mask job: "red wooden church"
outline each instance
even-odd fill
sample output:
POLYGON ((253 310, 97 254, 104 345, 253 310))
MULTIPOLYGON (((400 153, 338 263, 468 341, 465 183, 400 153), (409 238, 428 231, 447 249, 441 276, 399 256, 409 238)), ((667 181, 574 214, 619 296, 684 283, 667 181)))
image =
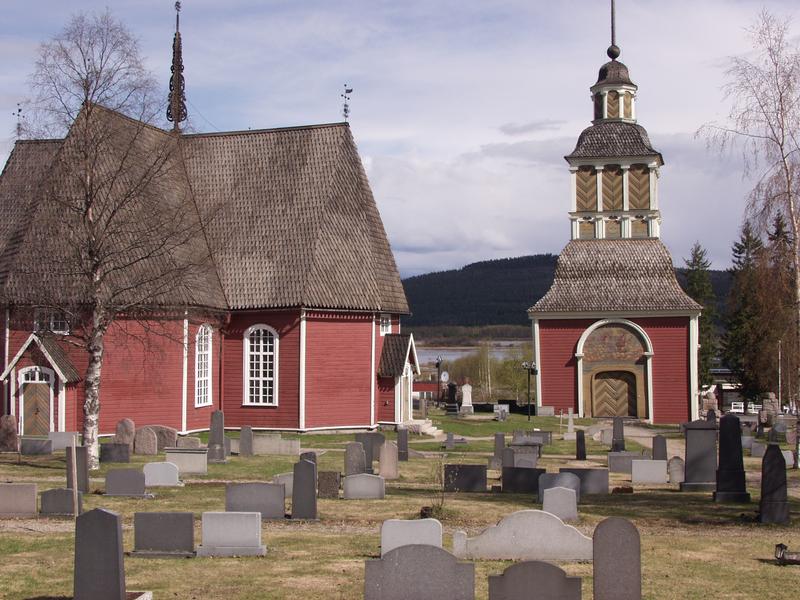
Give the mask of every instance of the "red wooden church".
MULTIPOLYGON (((413 379, 418 370, 413 338, 400 332, 400 317, 408 313, 408 305, 388 240, 347 122, 277 129, 207 134, 176 133, 185 176, 178 191, 188 210, 224 200, 226 209, 206 225, 198 243, 217 248, 202 284, 165 300, 179 316, 159 320, 157 336, 142 319, 116 321, 106 336, 102 376, 100 434, 112 433, 119 418, 130 417, 139 425, 164 424, 184 432, 207 429, 212 410, 224 409, 227 426, 301 431, 342 428, 368 428, 410 419, 413 379)), ((25 283, 30 264, 50 259, 38 245, 37 216, 46 209, 44 194, 71 133, 63 140, 17 141, 0 179, 0 290, 2 413, 16 415, 21 434, 81 430, 87 354, 69 342, 72 324, 61 312, 41 308, 25 283)), ((147 144, 176 134, 147 126, 147 144)), ((104 118, 123 129, 131 120, 108 110, 104 118)))
POLYGON ((533 328, 537 403, 567 412, 570 408, 583 417, 629 416, 657 423, 679 423, 697 419, 697 375, 698 323, 701 307, 684 293, 676 281, 671 255, 660 239, 661 216, 658 193, 659 168, 664 165, 662 155, 654 149, 644 128, 637 123, 636 98, 637 86, 631 81, 627 67, 617 60, 621 51, 613 42, 607 53, 612 60, 601 67, 597 82, 591 87, 595 120, 580 135, 574 151, 566 157, 571 175, 571 240, 563 250, 557 264, 554 283, 546 295, 529 310, 533 328))

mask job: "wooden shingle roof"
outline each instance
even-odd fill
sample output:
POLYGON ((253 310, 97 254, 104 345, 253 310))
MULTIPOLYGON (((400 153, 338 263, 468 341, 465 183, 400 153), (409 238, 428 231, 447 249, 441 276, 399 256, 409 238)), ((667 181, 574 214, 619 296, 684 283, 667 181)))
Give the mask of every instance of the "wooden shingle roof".
POLYGON ((403 375, 407 359, 414 366, 418 375, 419 369, 417 362, 416 351, 413 342, 413 337, 409 334, 385 334, 383 342, 383 346, 379 363, 378 376, 383 377, 398 377, 403 375))
POLYGON ((625 158, 630 157, 651 158, 657 160, 658 164, 663 164, 663 156, 653 148, 646 130, 640 125, 623 121, 600 121, 587 128, 580 134, 575 148, 572 153, 565 157, 568 161, 576 159, 625 158))
POLYGON ((691 313, 700 311, 702 307, 685 293, 677 282, 670 254, 665 245, 658 239, 599 239, 595 240, 574 240, 568 243, 560 255, 557 263, 554 281, 548 292, 530 309, 529 313, 554 313, 655 312, 670 311, 691 313))

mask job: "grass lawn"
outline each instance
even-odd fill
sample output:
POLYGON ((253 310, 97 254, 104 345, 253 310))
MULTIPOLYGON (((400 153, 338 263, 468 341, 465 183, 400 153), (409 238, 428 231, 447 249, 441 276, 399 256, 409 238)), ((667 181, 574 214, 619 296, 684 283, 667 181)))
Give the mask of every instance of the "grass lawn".
MULTIPOLYGON (((401 479, 387 483, 387 499, 379 501, 319 500, 319 522, 263 522, 262 535, 269 552, 264 558, 124 559, 128 589, 153 590, 156 599, 175 598, 261 599, 265 598, 342 599, 361 598, 365 560, 379 556, 379 526, 386 518, 413 518, 435 498, 434 473, 445 462, 484 463, 492 448, 491 441, 475 440, 444 457, 413 458, 401 466, 401 479)), ((579 508, 581 519, 576 526, 588 536, 604 517, 615 515, 630 518, 641 531, 644 597, 652 600, 756 598, 794 599, 800 586, 800 567, 778 567, 771 563, 775 543, 782 542, 794 549, 800 546, 797 527, 758 526, 751 521, 757 507, 760 460, 747 458, 748 486, 754 501, 751 505, 715 505, 708 493, 680 494, 670 486, 638 487, 633 495, 586 496, 579 508)), ((10 600, 72 595, 73 522, 69 519, 0 520, 0 597, 10 600)), ((133 514, 138 511, 192 511, 196 517, 196 544, 200 543, 200 514, 206 510, 224 510, 224 481, 266 480, 276 473, 291 471, 292 457, 265 456, 248 458, 232 457, 227 465, 210 465, 208 475, 188 478, 185 488, 155 489, 155 500, 108 498, 100 493, 108 466, 92 474, 92 492, 85 497, 85 509, 104 507, 122 514, 126 550, 133 549, 133 514)), ((472 535, 517 509, 541 507, 522 494, 447 494, 444 506, 445 547, 449 550, 453 531, 464 530, 472 535)), ((41 490, 64 486, 64 452, 48 457, 22 457, 0 454, 0 481, 36 482, 41 490)), ((324 448, 319 460, 320 470, 342 470, 344 444, 352 435, 316 435, 303 436, 303 447, 324 448)), ((573 462, 574 443, 559 441, 547 447, 541 463, 552 472, 573 462)), ((462 424, 470 433, 449 429, 447 420, 437 417, 444 429, 461 435, 488 437, 498 430, 524 429, 515 414, 509 423, 462 424)), ((511 563, 499 561, 476 561, 476 598, 487 599, 488 574, 499 573, 511 563)), ((591 598, 591 564, 566 562, 562 566, 569 574, 583 577, 583 598, 591 598)), ((788 470, 793 514, 800 512, 800 473, 788 470)), ((588 439, 589 463, 605 467, 604 448, 588 439)), ((438 444, 412 435, 412 448, 439 451, 438 444)), ((628 483, 625 475, 612 474, 612 487, 628 483)), ((536 427, 557 429, 557 422, 540 419, 536 427)), ((133 457, 132 466, 164 457, 133 457)), ((498 472, 490 471, 490 483, 497 483, 498 472)))

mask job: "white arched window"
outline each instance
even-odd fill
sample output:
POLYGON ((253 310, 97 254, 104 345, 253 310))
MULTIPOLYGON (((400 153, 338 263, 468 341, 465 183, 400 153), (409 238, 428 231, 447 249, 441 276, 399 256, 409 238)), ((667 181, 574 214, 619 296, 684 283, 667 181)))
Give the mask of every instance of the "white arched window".
POLYGON ((213 330, 210 325, 204 324, 198 330, 196 335, 195 352, 195 407, 207 406, 212 404, 212 350, 213 330))
POLYGON ((278 402, 278 336, 276 331, 267 325, 259 324, 251 327, 244 333, 244 404, 261 406, 266 405, 276 406, 278 402))

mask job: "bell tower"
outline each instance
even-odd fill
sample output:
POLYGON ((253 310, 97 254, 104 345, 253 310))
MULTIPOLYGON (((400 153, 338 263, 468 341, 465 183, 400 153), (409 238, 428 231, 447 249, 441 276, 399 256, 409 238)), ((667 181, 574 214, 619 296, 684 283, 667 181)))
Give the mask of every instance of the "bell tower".
POLYGON ((612 40, 606 54, 611 60, 600 68, 597 82, 590 88, 594 111, 592 125, 580 134, 575 150, 566 157, 571 175, 571 239, 607 239, 660 238, 661 217, 658 207, 658 184, 659 169, 664 163, 661 154, 652 147, 646 130, 637 123, 636 98, 638 88, 631 80, 627 66, 618 60, 621 50, 616 44, 615 9, 612 0, 611 21, 612 40))

